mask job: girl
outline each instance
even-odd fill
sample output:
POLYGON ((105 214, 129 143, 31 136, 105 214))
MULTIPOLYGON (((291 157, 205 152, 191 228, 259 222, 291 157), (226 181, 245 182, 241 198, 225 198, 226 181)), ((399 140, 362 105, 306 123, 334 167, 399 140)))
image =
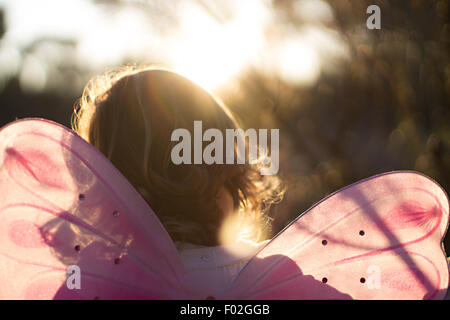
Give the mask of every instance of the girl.
POLYGON ((178 128, 185 128, 193 134, 194 120, 202 120, 203 130, 216 127, 225 137, 225 130, 239 128, 237 120, 219 99, 189 80, 169 70, 145 67, 136 68, 128 67, 92 79, 87 85, 74 113, 73 130, 101 151, 140 193, 159 218, 178 248, 188 272, 205 284, 220 286, 228 284, 251 256, 264 244, 264 240, 269 236, 270 222, 267 212, 272 204, 281 200, 284 191, 277 176, 260 176, 258 164, 211 165, 185 164, 175 165, 171 160, 171 151, 176 143, 171 141, 171 133, 178 128))

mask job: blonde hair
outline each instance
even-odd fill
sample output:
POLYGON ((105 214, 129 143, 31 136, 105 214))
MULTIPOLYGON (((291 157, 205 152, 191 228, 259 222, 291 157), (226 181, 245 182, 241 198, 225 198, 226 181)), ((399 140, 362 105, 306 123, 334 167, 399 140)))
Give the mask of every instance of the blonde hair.
POLYGON ((112 70, 89 81, 76 105, 72 121, 73 130, 101 151, 132 184, 140 193, 157 215, 174 241, 187 242, 204 245, 215 245, 219 244, 218 231, 224 218, 216 200, 219 191, 223 188, 230 192, 234 200, 236 215, 241 218, 239 224, 246 225, 246 231, 253 242, 264 240, 270 229, 270 219, 267 214, 271 205, 281 200, 284 192, 280 179, 276 176, 260 176, 257 164, 213 165, 175 165, 170 160, 170 152, 175 143, 170 140, 172 131, 177 128, 186 128, 193 134, 193 120, 202 120, 203 128, 216 128, 225 133, 225 129, 238 129, 238 122, 227 107, 211 93, 178 74, 167 69, 144 66, 127 66, 112 70))

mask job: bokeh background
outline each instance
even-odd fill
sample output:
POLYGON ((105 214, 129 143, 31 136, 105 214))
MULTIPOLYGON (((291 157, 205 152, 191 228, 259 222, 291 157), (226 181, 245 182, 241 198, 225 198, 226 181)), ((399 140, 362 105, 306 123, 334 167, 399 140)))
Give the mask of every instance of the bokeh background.
MULTIPOLYGON (((280 128, 280 172, 288 186, 285 200, 272 210, 275 234, 300 213, 328 194, 360 179, 391 170, 408 169, 420 171, 433 178, 448 192, 450 188, 450 113, 449 104, 450 82, 449 43, 450 39, 449 0, 365 1, 361 0, 113 0, 0 0, 0 126, 21 117, 43 117, 69 126, 74 105, 88 79, 113 67, 124 64, 152 63, 172 68, 217 94, 238 116, 247 128, 280 128), (366 25, 366 7, 376 3, 381 9, 381 30, 367 30, 366 25)), ((450 245, 448 236, 446 240, 447 254, 450 245)))

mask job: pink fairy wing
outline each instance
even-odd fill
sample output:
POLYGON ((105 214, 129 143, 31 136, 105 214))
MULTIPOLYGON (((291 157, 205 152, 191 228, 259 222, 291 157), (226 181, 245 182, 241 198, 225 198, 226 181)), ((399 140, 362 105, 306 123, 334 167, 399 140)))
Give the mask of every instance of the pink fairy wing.
POLYGON ((0 135, 0 299, 180 299, 191 295, 183 279, 183 266, 173 242, 156 216, 138 193, 102 154, 67 128, 46 120, 30 119, 15 122, 3 128, 0 135), (67 267, 77 265, 80 269, 81 289, 71 289, 66 285, 67 267))
POLYGON ((232 287, 219 298, 258 299, 442 299, 446 293, 449 281, 449 272, 442 241, 448 225, 449 213, 449 203, 446 194, 439 185, 426 176, 412 172, 393 172, 376 176, 351 185, 329 196, 314 206, 294 221, 273 239, 247 264, 236 278, 232 287))

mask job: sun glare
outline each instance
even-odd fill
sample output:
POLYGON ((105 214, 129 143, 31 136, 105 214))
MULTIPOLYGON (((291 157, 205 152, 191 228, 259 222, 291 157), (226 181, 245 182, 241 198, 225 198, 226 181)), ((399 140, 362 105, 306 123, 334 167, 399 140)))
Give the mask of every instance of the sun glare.
MULTIPOLYGON (((5 51, 6 47, 19 49, 35 39, 74 39, 75 46, 71 57, 67 57, 83 69, 99 70, 130 61, 159 64, 166 66, 191 79, 208 90, 212 90, 227 84, 247 68, 254 68, 259 71, 277 75, 283 80, 294 85, 311 85, 317 80, 322 69, 330 70, 336 67, 335 59, 349 55, 336 33, 320 25, 321 20, 327 22, 333 19, 331 8, 323 1, 310 0, 300 1, 292 11, 313 23, 299 29, 279 22, 279 17, 270 0, 259 0, 195 1, 181 0, 174 6, 155 5, 163 14, 156 13, 131 5, 123 5, 120 10, 105 10, 105 5, 95 6, 87 2, 79 3, 73 0, 67 0, 63 5, 57 0, 44 0, 38 4, 23 0, 5 1, 8 26, 0 51, 5 51)), ((33 70, 32 76, 27 75, 28 71, 18 67, 23 74, 22 81, 29 90, 43 90, 57 80, 48 76, 45 82, 42 73, 59 72, 51 65, 43 69, 37 64, 23 59, 28 70, 33 70)), ((5 57, 9 52, 0 55, 5 57)))
MULTIPOLYGON (((181 12, 180 31, 173 40, 171 54, 171 59, 175 70, 206 88, 211 89, 225 82, 236 74, 253 59, 262 45, 263 18, 262 11, 248 6, 236 6, 237 11, 230 20, 222 22, 217 20, 200 7, 187 3, 181 12), (252 19, 248 19, 247 10, 252 11, 252 19), (254 15, 260 13, 259 18, 254 15)), ((255 6, 255 2, 249 1, 255 6)))
POLYGON ((268 235, 264 233, 263 229, 258 225, 247 215, 236 212, 233 214, 226 218, 222 224, 219 233, 220 244, 224 246, 231 254, 240 255, 244 254, 250 248, 258 246, 260 239, 265 239, 268 235))

